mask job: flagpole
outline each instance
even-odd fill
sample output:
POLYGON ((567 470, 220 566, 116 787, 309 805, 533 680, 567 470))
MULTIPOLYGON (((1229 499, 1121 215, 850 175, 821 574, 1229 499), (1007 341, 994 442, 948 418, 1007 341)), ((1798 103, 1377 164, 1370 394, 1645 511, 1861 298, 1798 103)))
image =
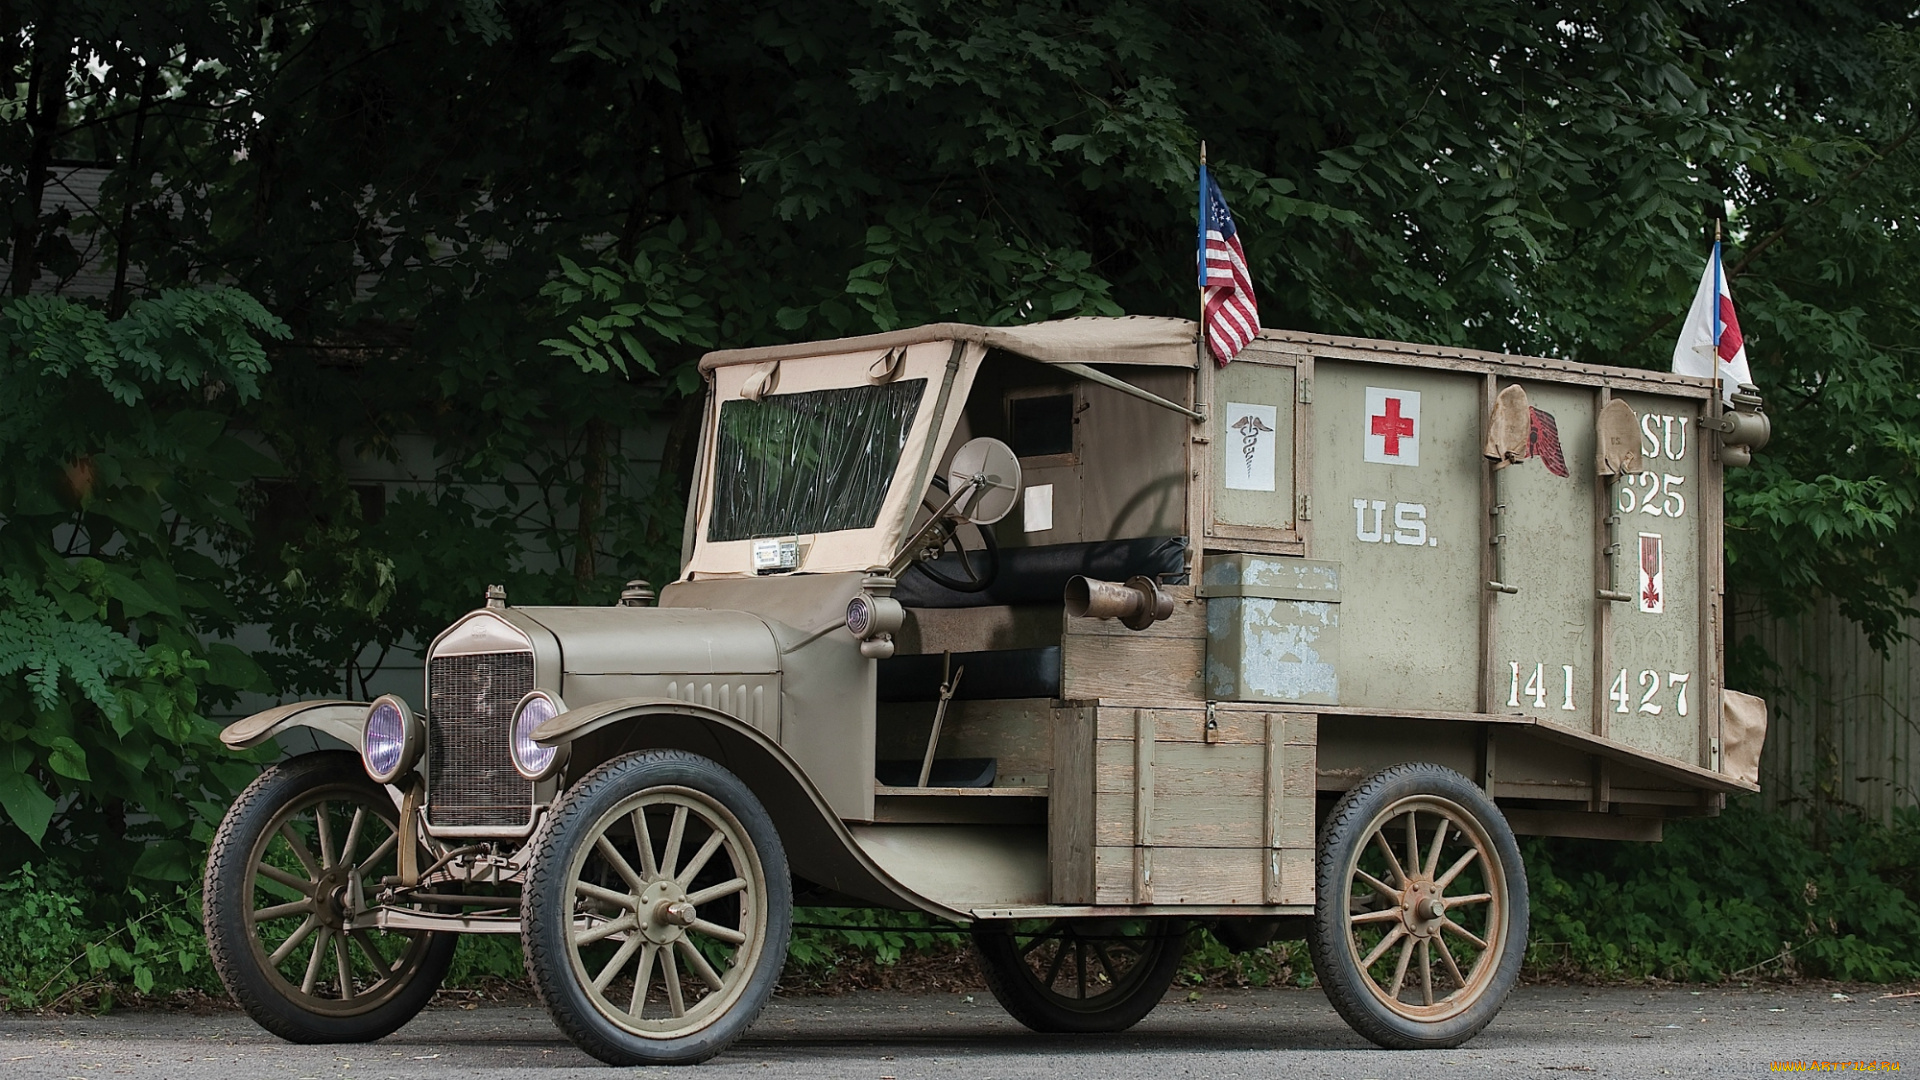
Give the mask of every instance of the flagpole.
POLYGON ((1203 137, 1200 141, 1200 243, 1194 252, 1194 269, 1200 290, 1200 366, 1205 367, 1210 355, 1206 346, 1206 141, 1203 137))
POLYGON ((1724 392, 1721 388, 1721 369, 1720 344, 1723 331, 1721 315, 1721 300, 1723 285, 1723 265, 1721 251, 1723 219, 1716 217, 1714 221, 1715 227, 1715 237, 1712 253, 1714 277, 1714 294, 1712 298, 1712 335, 1710 361, 1714 375, 1713 379, 1717 396, 1723 396, 1724 392))
POLYGON ((1720 312, 1720 297, 1723 286, 1721 249, 1722 235, 1722 220, 1715 218, 1715 239, 1712 253, 1714 274, 1713 319, 1713 335, 1714 365, 1717 376, 1719 358, 1718 353, 1722 331, 1720 312))
POLYGON ((1197 322, 1199 359, 1203 368, 1212 357, 1206 340, 1206 302, 1205 281, 1206 277, 1207 187, 1208 180, 1206 143, 1202 140, 1200 144, 1199 179, 1198 243, 1196 253, 1196 266, 1199 300, 1199 313, 1197 322))

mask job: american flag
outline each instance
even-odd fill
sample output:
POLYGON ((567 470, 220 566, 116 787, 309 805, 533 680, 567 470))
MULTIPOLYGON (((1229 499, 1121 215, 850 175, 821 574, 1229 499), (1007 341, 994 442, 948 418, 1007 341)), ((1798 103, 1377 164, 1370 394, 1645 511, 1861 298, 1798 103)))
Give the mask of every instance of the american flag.
POLYGON ((1225 365, 1260 333, 1257 303, 1245 257, 1232 216, 1217 185, 1203 162, 1200 167, 1200 220, 1197 258, 1204 313, 1203 334, 1218 364, 1225 365))

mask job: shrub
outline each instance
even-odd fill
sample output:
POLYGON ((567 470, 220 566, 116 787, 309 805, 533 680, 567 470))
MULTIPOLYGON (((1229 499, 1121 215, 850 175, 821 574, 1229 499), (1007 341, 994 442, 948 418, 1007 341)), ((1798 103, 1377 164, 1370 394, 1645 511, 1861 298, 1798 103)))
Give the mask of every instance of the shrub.
POLYGON ((128 989, 145 996, 181 990, 215 991, 219 986, 208 961, 195 891, 166 886, 151 891, 129 886, 122 895, 102 895, 57 865, 40 869, 26 863, 0 884, 0 1005, 9 1010, 54 1007, 71 1003, 111 1007, 117 990, 128 989))
POLYGON ((1904 809, 1889 827, 1849 814, 1833 814, 1826 822, 1826 846, 1816 846, 1812 822, 1764 809, 1756 798, 1735 800, 1720 818, 1681 821, 1669 826, 1662 844, 1561 840, 1531 840, 1524 851, 1534 900, 1531 957, 1535 967, 1610 977, 1716 980, 1731 977, 1812 975, 1847 980, 1884 981, 1920 978, 1920 894, 1914 871, 1920 864, 1920 810, 1904 809))

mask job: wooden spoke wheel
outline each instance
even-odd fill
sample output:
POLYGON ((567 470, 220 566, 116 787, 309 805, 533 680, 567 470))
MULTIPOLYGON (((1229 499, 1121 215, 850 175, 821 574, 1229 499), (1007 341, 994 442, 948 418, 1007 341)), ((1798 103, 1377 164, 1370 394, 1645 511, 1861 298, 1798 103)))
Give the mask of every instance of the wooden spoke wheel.
POLYGON ((1516 979, 1523 959, 1528 917, 1526 884, 1517 847, 1503 816, 1479 788, 1457 773, 1426 763, 1388 768, 1347 793, 1335 808, 1321 836, 1312 952, 1318 976, 1335 1006, 1358 1033, 1388 1048, 1456 1047, 1477 1033, 1496 1015, 1516 979))
POLYGON ((530 972, 556 1021, 582 1048, 611 1064, 694 1063, 712 1056, 745 1031, 770 996, 784 960, 791 923, 790 883, 778 837, 763 808, 739 780, 711 760, 677 752, 655 752, 618 759, 583 778, 554 808, 552 821, 536 842, 523 911, 530 972))
POLYGON ((398 813, 388 792, 367 778, 356 755, 326 752, 296 758, 268 769, 241 794, 216 833, 205 876, 207 942, 217 971, 232 995, 263 1027, 290 1041, 309 1043, 369 1041, 393 1032, 424 1006, 445 975, 457 938, 452 934, 386 931, 350 925, 379 891, 382 879, 397 872, 398 813))
POLYGON ((1009 1014, 1033 1030, 1043 1032, 1118 1032, 1134 1025, 1157 1005, 1176 975, 1185 947, 1186 924, 1171 919, 1071 919, 974 925, 973 938, 992 992, 1009 1014))

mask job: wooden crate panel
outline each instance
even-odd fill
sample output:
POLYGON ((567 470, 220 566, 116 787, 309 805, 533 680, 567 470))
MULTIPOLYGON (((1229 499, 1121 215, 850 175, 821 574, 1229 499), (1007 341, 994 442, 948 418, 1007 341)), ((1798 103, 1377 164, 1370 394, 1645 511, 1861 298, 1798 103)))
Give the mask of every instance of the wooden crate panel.
POLYGON ((1310 905, 1314 903, 1313 858, 1312 850, 1251 848, 1233 849, 1164 847, 1150 848, 1100 847, 1095 849, 1095 904, 1273 904, 1310 905))
POLYGON ((1191 586, 1169 586, 1166 590, 1176 598, 1172 615, 1141 631, 1130 630, 1117 620, 1064 618, 1062 640, 1062 698, 1069 700, 1121 700, 1131 702, 1201 702, 1206 644, 1206 603, 1194 598, 1191 586))
MULTIPOLYGON (((1266 750, 1265 746, 1155 742, 1150 761, 1155 795, 1163 800, 1228 791, 1258 794, 1264 790, 1266 750)), ((1099 740, 1096 751, 1096 790, 1106 792, 1136 789, 1136 743, 1132 740, 1099 740)))
POLYGON ((1113 699, 1156 702, 1201 700, 1206 639, 1202 638, 1154 638, 1143 634, 1130 638, 1090 634, 1067 634, 1062 643, 1062 698, 1070 700, 1113 699))
POLYGON ((1118 707, 1102 703, 1061 707, 1053 711, 1053 776, 1049 809, 1053 899, 1055 903, 1174 904, 1307 904, 1312 902, 1317 718, 1312 714, 1216 709, 1214 741, 1206 742, 1205 708, 1118 707))
POLYGON ((1282 762, 1280 790, 1273 822, 1266 821, 1269 804, 1264 775, 1250 791, 1240 788, 1170 794, 1156 782, 1154 800, 1148 814, 1146 835, 1138 834, 1137 791, 1130 783, 1119 790, 1094 792, 1093 800, 1095 842, 1101 845, 1164 844, 1180 846, 1221 847, 1255 846, 1271 841, 1276 847, 1312 846, 1314 839, 1315 794, 1313 758, 1304 754, 1282 762))
POLYGON ((1313 895, 1311 852, 1301 849, 1152 847, 1152 848, 1104 847, 1095 848, 1095 904, 1312 904, 1313 895), (1280 888, 1274 898, 1269 900, 1268 877, 1277 863, 1280 888))
POLYGON ((1053 903, 1092 903, 1094 896, 1093 872, 1096 807, 1093 779, 1093 754, 1095 714, 1094 706, 1070 706, 1052 710, 1052 770, 1049 788, 1049 856, 1050 896, 1053 903))
POLYGON ((1315 901, 1315 853, 1311 847, 1278 849, 1275 867, 1276 880, 1271 883, 1270 902, 1293 905, 1312 905, 1315 901))
MULTIPOLYGON (((1213 740, 1206 738, 1206 713, 1203 707, 1153 708, 1156 741, 1266 745, 1268 716, 1283 724, 1283 742, 1292 745, 1314 745, 1317 741, 1318 715, 1310 713, 1287 713, 1220 707, 1214 712, 1217 728, 1213 740)), ((1099 710, 1098 737, 1102 739, 1133 739, 1136 728, 1134 709, 1106 706, 1099 710)))
POLYGON ((1312 848, 1315 842, 1316 788, 1317 775, 1314 747, 1283 745, 1267 762, 1269 773, 1267 782, 1268 846, 1279 848, 1299 847, 1312 848))
MULTIPOLYGON (((1260 846, 1264 841, 1265 800, 1261 794, 1214 792, 1191 795, 1173 802, 1157 798, 1150 824, 1149 844, 1224 848, 1260 846)), ((1103 846, 1135 845, 1135 793, 1132 789, 1122 792, 1101 792, 1098 796, 1095 842, 1103 846)))

